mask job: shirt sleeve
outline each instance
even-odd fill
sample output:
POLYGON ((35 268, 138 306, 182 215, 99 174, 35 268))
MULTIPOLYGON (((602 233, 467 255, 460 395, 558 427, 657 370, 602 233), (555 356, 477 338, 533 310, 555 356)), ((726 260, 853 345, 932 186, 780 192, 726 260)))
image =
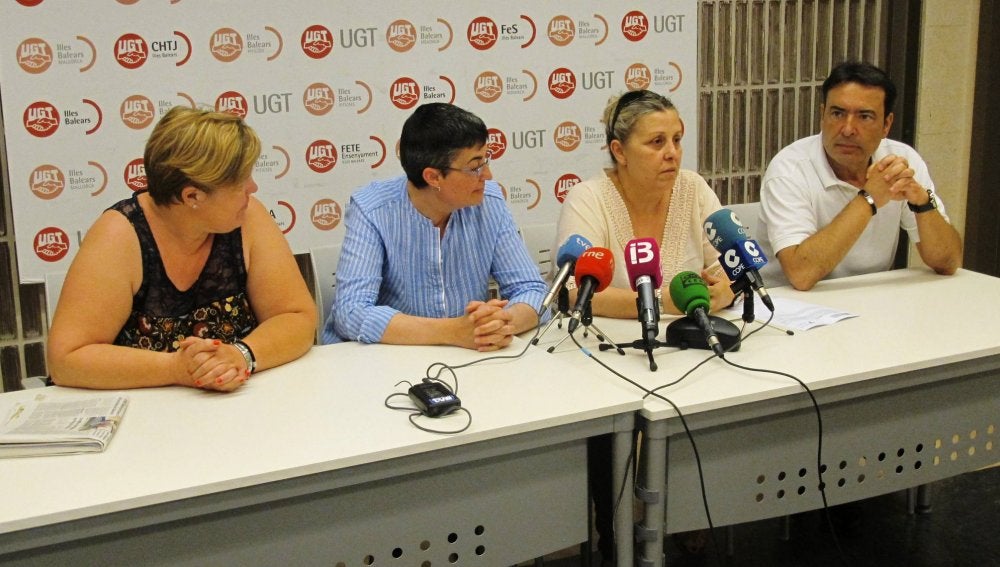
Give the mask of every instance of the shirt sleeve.
POLYGON ((382 281, 383 266, 386 260, 386 256, 383 239, 377 227, 352 197, 345 214, 346 232, 337 271, 337 289, 333 311, 324 329, 323 343, 335 342, 334 333, 345 339, 368 343, 380 342, 390 320, 399 311, 391 307, 377 304, 382 281))
POLYGON ((814 208, 807 197, 799 188, 806 180, 796 180, 787 175, 770 176, 766 175, 761 190, 761 216, 767 231, 767 238, 775 255, 782 249, 799 244, 819 230, 818 221, 814 208))
POLYGON ((491 274, 499 286, 501 297, 509 300, 509 304, 520 303, 528 304, 537 312, 540 308, 548 287, 541 278, 538 267, 530 255, 518 232, 516 223, 503 201, 499 198, 494 206, 498 227, 497 233, 483 236, 495 241, 495 252, 491 267, 491 274))

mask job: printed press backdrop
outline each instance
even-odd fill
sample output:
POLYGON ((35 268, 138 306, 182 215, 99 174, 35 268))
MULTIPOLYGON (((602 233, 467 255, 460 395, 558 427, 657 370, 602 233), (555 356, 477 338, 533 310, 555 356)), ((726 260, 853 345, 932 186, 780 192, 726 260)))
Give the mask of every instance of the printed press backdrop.
POLYGON ((21 283, 42 282, 46 273, 66 272, 85 232, 104 208, 146 186, 141 152, 154 123, 174 105, 206 106, 243 115, 263 141, 263 152, 256 165, 257 197, 268 207, 296 253, 343 240, 342 214, 351 193, 371 180, 401 174, 396 151, 400 126, 415 106, 427 102, 452 102, 481 116, 490 130, 491 168, 519 225, 555 223, 562 200, 575 182, 591 177, 608 163, 601 113, 610 96, 644 87, 671 97, 686 123, 684 167, 696 170, 697 0, 611 2, 594 0, 573 2, 539 1, 474 5, 432 0, 394 5, 323 0, 265 1, 127 0, 82 3, 68 0, 0 0, 0 19, 6 28, 0 39, 0 92, 21 283))

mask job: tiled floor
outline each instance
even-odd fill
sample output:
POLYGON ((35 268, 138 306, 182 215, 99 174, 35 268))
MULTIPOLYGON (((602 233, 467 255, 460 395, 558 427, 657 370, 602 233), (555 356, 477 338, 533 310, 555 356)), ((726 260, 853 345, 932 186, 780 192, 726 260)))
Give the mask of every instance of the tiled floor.
MULTIPOLYGON (((730 567, 756 566, 777 567, 815 567, 838 566, 869 567, 971 567, 1000 565, 1000 466, 987 469, 932 484, 931 510, 928 514, 907 515, 905 493, 896 493, 860 502, 860 526, 852 533, 838 533, 842 556, 818 512, 803 514, 791 517, 791 540, 781 541, 781 521, 771 520, 734 526, 733 556, 725 557, 726 529, 717 529, 717 536, 722 555, 716 554, 711 542, 703 557, 684 557, 669 537, 665 539, 666 565, 673 567, 709 566, 730 567)), ((568 567, 582 564, 580 555, 567 550, 544 560, 545 567, 568 567)), ((594 566, 601 566, 595 555, 594 566)))

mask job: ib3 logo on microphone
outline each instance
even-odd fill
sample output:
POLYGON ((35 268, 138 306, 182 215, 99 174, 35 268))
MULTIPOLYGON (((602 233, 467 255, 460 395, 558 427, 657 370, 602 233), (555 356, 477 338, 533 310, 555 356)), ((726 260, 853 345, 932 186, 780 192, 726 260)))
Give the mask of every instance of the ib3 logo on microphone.
POLYGON ((653 246, 654 243, 647 240, 631 240, 626 247, 625 251, 631 264, 643 264, 652 262, 655 256, 653 246))

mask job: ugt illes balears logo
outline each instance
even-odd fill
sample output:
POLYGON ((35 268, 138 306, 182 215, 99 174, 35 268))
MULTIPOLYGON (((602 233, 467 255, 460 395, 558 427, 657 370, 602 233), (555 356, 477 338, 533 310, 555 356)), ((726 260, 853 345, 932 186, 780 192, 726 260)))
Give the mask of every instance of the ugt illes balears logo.
POLYGON ((28 133, 36 137, 44 138, 52 135, 57 131, 59 124, 59 111, 51 104, 44 101, 37 101, 28 106, 25 110, 23 116, 23 124, 28 133))
POLYGON ((116 40, 114 48, 114 55, 116 60, 122 67, 132 70, 139 68, 147 61, 149 52, 147 42, 140 36, 133 33, 128 33, 121 36, 116 40))
POLYGON ((634 42, 640 41, 647 35, 649 28, 648 20, 644 13, 640 11, 635 10, 626 14, 623 18, 621 24, 621 29, 624 36, 627 40, 634 42))
POLYGON ((468 26, 467 35, 468 40, 471 46, 476 49, 481 51, 488 50, 496 44, 498 38, 497 31, 497 27, 494 21, 483 15, 472 20, 468 26))
POLYGON ((48 262, 55 262, 60 260, 65 257, 68 252, 69 246, 69 239, 67 234, 61 229, 57 227, 46 227, 37 233, 34 240, 34 249, 37 256, 42 260, 48 262))
POLYGON ((212 35, 210 41, 210 50, 213 56, 216 59, 222 62, 232 62, 239 58, 244 49, 243 40, 238 31, 227 27, 216 30, 212 35))
POLYGON ((309 57, 315 59, 321 59, 325 57, 332 51, 333 45, 332 34, 326 27, 316 24, 305 29, 301 38, 301 47, 304 53, 309 57))
POLYGON ((31 74, 40 74, 47 70, 51 65, 53 57, 51 48, 46 41, 39 38, 29 38, 22 41, 17 50, 17 61, 22 70, 31 74))

